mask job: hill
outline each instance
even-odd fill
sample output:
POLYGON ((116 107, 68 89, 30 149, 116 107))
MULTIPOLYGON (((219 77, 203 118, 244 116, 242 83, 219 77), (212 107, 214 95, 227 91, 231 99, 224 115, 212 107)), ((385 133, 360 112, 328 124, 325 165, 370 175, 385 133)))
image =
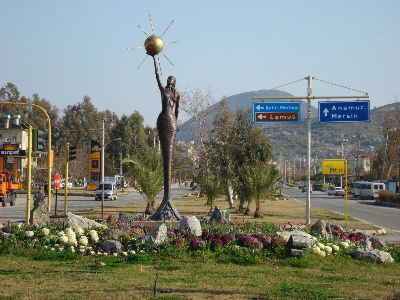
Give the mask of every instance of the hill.
MULTIPOLYGON (((395 103, 375 108, 370 111, 370 122, 366 123, 346 123, 342 124, 332 123, 319 123, 318 118, 318 109, 313 106, 312 111, 314 115, 312 122, 312 157, 321 158, 337 157, 341 150, 341 140, 346 139, 349 141, 344 143, 345 153, 346 156, 357 155, 357 153, 371 153, 377 148, 383 145, 384 141, 384 135, 381 128, 384 116, 386 112, 394 111, 400 107, 399 103, 395 103)), ((259 125, 265 134, 269 137, 274 148, 275 157, 281 153, 288 158, 293 157, 306 156, 307 146, 307 125, 305 121, 307 103, 302 100, 301 109, 302 122, 298 124, 269 124, 259 125)), ((245 110, 251 109, 251 105, 254 100, 251 98, 253 94, 273 97, 293 96, 287 92, 276 90, 261 90, 246 92, 231 96, 226 99, 227 107, 233 112, 240 109, 245 110)), ((179 127, 180 131, 177 134, 177 140, 185 141, 192 139, 192 130, 196 124, 191 118, 179 127)), ((220 103, 216 103, 208 108, 208 117, 210 125, 217 114, 220 103)), ((317 100, 312 104, 317 105, 317 100)))

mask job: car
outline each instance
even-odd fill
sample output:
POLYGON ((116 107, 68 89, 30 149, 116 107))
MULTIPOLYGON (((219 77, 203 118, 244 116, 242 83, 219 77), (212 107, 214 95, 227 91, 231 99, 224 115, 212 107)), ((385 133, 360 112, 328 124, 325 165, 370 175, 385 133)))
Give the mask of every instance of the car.
POLYGON ((341 187, 330 187, 328 190, 328 195, 331 196, 344 196, 345 194, 345 190, 341 187))
MULTIPOLYGON (((302 193, 308 192, 307 191, 307 185, 304 185, 302 188, 302 193)), ((313 189, 311 188, 310 192, 312 193, 313 189)))
POLYGON ((324 191, 322 190, 323 184, 319 183, 314 183, 313 186, 312 190, 313 189, 315 191, 324 191))
MULTIPOLYGON (((104 186, 104 200, 117 200, 117 193, 115 184, 111 183, 105 183, 104 186)), ((102 199, 102 195, 103 191, 102 192, 103 184, 99 184, 98 188, 96 190, 95 199, 96 201, 100 201, 102 199)))
POLYGON ((298 189, 302 189, 306 186, 306 182, 304 181, 302 181, 300 182, 298 187, 300 188, 298 189))

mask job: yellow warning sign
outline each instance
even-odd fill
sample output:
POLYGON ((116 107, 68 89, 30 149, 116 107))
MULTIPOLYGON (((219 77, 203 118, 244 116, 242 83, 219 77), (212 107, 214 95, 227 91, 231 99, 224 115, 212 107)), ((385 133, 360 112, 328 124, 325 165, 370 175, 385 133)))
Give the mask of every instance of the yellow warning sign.
POLYGON ((345 173, 345 160, 341 159, 327 159, 322 161, 322 174, 325 175, 344 175, 345 173))

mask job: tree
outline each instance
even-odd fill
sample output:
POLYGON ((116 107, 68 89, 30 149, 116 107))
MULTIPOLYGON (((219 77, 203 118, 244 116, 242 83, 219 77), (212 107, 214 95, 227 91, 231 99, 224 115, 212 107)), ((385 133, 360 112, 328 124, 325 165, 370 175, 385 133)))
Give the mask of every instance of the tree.
POLYGON ((124 163, 131 163, 135 165, 131 170, 131 175, 133 171, 137 182, 142 192, 146 196, 147 204, 145 214, 150 215, 155 214, 155 198, 158 193, 162 190, 163 184, 163 177, 161 156, 155 150, 150 150, 146 158, 143 156, 124 160, 124 163))
POLYGON ((256 203, 256 209, 254 214, 254 218, 259 218, 263 216, 260 209, 260 201, 263 196, 269 196, 275 193, 277 189, 276 183, 279 178, 279 173, 275 167, 269 164, 262 163, 258 163, 255 165, 243 165, 241 169, 243 176, 243 191, 248 201, 248 206, 247 206, 245 214, 250 214, 250 205, 254 199, 256 203))

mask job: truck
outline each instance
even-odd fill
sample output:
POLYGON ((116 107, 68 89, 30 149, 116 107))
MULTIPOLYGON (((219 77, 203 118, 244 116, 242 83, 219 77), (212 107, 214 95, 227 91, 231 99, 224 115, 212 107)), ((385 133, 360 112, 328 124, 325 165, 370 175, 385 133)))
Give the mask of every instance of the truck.
MULTIPOLYGON (((117 200, 117 192, 116 185, 114 181, 105 181, 104 184, 104 200, 117 200)), ((103 183, 100 183, 96 190, 95 195, 95 200, 98 201, 102 200, 103 187, 103 183)))
POLYGON ((14 206, 16 203, 16 191, 20 189, 21 189, 21 184, 14 179, 12 177, 10 173, 11 172, 4 171, 0 173, 0 200, 2 203, 2 207, 6 206, 9 201, 10 205, 10 206, 14 206))

